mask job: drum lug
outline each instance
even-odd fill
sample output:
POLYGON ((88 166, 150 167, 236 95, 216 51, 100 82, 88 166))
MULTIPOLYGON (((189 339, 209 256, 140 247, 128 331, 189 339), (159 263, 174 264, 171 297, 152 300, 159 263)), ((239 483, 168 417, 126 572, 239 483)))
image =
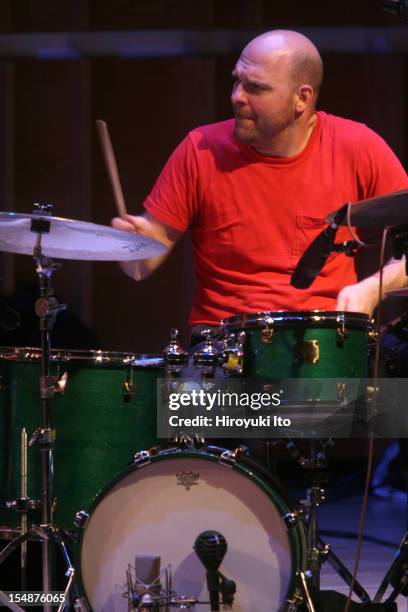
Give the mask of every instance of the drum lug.
POLYGON ((301 364, 307 364, 314 365, 318 363, 320 359, 320 350, 319 341, 315 339, 311 340, 302 340, 295 343, 294 350, 294 362, 301 364))
POLYGON ((154 449, 147 449, 149 450, 144 450, 136 452, 133 456, 131 462, 137 466, 138 468, 143 467, 151 462, 151 458, 153 454, 158 454, 152 450, 154 449))
POLYGON ((367 338, 368 342, 375 344, 377 343, 379 335, 375 325, 375 320, 371 319, 368 325, 367 330, 367 338))
POLYGON ((336 345, 340 348, 344 345, 344 341, 349 338, 349 333, 346 327, 346 318, 343 312, 337 315, 336 323, 337 321, 336 334, 336 345))
POLYGON ((81 528, 85 528, 88 522, 90 514, 83 510, 79 510, 75 515, 73 522, 76 527, 81 528))
POLYGON ((184 349, 179 342, 179 329, 173 328, 170 335, 170 343, 163 351, 163 357, 165 368, 166 376, 170 378, 174 378, 180 375, 182 369, 188 365, 188 352, 184 350, 184 349))
POLYGON ((272 317, 266 316, 264 320, 264 327, 262 330, 262 341, 267 344, 271 344, 272 342, 275 330, 274 329, 274 320, 272 317))
POLYGON ((123 383, 122 388, 123 401, 126 403, 129 403, 131 399, 136 393, 136 386, 135 384, 128 380, 123 383))
POLYGON ((55 388, 55 392, 58 394, 63 395, 65 392, 66 388, 68 384, 68 372, 64 372, 60 378, 56 381, 55 388))
POLYGON ((248 447, 242 445, 232 450, 226 450, 221 454, 219 462, 231 466, 239 461, 243 458, 249 455, 248 447))

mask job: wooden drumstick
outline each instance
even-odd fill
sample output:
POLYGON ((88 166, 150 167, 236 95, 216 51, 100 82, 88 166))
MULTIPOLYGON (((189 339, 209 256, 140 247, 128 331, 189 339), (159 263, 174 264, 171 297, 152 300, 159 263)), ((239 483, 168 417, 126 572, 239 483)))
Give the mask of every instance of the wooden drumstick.
POLYGON ((120 180, 116 161, 111 141, 109 134, 108 127, 106 122, 98 119, 96 122, 97 129, 100 141, 101 147, 112 189, 114 198, 119 216, 124 217, 127 213, 126 205, 120 180))

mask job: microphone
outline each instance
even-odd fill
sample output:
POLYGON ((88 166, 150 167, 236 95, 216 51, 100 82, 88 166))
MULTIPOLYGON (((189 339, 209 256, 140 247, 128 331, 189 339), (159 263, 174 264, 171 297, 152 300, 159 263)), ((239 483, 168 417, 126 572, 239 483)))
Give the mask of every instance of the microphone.
POLYGON ((313 240, 300 259, 293 273, 290 281, 292 286, 298 289, 306 289, 311 285, 324 266, 332 250, 334 244, 334 240, 339 226, 347 211, 348 204, 344 204, 337 212, 328 226, 313 240))
POLYGON ((211 611, 219 611, 219 585, 220 575, 218 569, 227 551, 227 543, 223 535, 216 531, 203 531, 196 539, 193 547, 199 559, 207 571, 207 588, 209 592, 210 598, 211 611))
POLYGON ((135 586, 131 585, 129 591, 130 599, 134 607, 141 610, 153 608, 155 603, 161 592, 162 586, 160 580, 160 569, 161 559, 159 555, 153 554, 146 554, 137 554, 135 558, 135 586))
POLYGON ((381 9, 387 12, 391 13, 404 19, 408 20, 408 0, 383 0, 381 3, 381 9))
POLYGON ((18 328, 21 324, 21 317, 19 313, 9 306, 4 300, 0 300, 0 328, 6 331, 12 331, 18 328))

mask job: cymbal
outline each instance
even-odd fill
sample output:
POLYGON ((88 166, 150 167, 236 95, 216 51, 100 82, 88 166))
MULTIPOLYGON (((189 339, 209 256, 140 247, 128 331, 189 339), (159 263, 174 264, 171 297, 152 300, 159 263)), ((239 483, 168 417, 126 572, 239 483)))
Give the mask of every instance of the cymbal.
POLYGON ((408 297, 408 287, 398 289, 389 291, 384 294, 385 297, 408 297))
POLYGON ((41 234, 41 252, 46 257, 76 260, 121 261, 145 259, 157 256, 164 252, 165 248, 160 242, 138 234, 92 223, 44 215, 0 212, 0 251, 19 254, 33 255, 38 233, 31 230, 31 223, 34 219, 49 221, 50 225, 49 232, 41 234))
MULTIPOLYGON (((364 200, 352 205, 350 213, 351 225, 356 227, 379 228, 389 227, 408 223, 408 190, 404 190, 380 196, 378 196, 364 200)), ((335 211, 326 216, 326 221, 330 223, 337 211, 335 211)), ((347 217, 341 221, 341 225, 347 225, 347 217)))

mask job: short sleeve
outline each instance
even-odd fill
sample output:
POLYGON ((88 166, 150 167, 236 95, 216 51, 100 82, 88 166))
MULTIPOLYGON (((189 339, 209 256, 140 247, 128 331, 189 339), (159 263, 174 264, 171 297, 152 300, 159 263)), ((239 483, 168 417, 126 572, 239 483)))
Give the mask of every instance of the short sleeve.
POLYGON ((193 224, 197 209, 198 166, 194 146, 189 134, 178 146, 167 161, 152 190, 143 204, 147 212, 160 221, 179 231, 184 232, 193 224))
POLYGON ((401 163, 388 145, 381 137, 368 127, 364 126, 362 133, 357 162, 357 176, 359 184, 359 199, 363 199, 407 189, 408 187, 408 176, 401 163))

